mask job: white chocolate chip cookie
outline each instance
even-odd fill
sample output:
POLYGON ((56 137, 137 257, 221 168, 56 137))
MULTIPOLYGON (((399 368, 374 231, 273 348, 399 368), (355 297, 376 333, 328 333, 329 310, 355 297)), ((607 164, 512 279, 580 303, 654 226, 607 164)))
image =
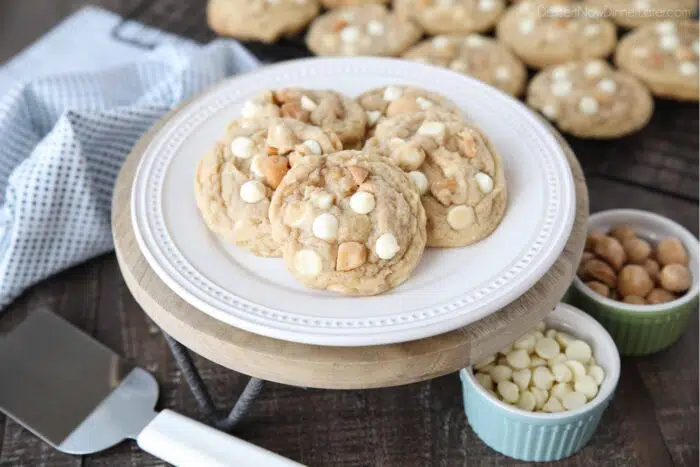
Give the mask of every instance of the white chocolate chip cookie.
POLYGON ((526 64, 534 68, 540 68, 573 61, 607 57, 614 49, 616 42, 616 27, 610 20, 599 18, 590 18, 585 15, 575 14, 576 4, 554 3, 545 0, 524 0, 509 8, 498 23, 496 36, 506 45, 526 64))
POLYGON ((308 47, 314 54, 324 56, 356 56, 360 55, 383 56, 398 56, 409 47, 420 39, 421 33, 420 29, 411 22, 390 11, 384 5, 370 4, 364 4, 330 10, 313 21, 306 36, 306 43, 308 47))
POLYGON ((451 101, 440 94, 416 87, 400 85, 391 85, 370 90, 363 93, 356 100, 366 112, 368 127, 373 129, 383 118, 392 117, 403 113, 418 112, 435 107, 443 109, 458 116, 461 114, 457 106, 451 101))
POLYGON ((422 199, 427 215, 428 247, 456 247, 470 245, 490 235, 499 224, 505 212, 507 201, 506 183, 501 158, 489 140, 480 130, 449 113, 438 109, 432 109, 425 112, 402 114, 382 121, 377 127, 374 136, 365 144, 365 149, 387 157, 409 174, 423 195, 422 199))
POLYGON ((697 9, 697 0, 583 0, 590 6, 598 9, 604 13, 620 26, 632 28, 667 19, 684 18, 690 18, 697 9), (667 12, 668 17, 659 16, 662 12, 667 12))
POLYGON ((397 286, 407 279, 421 258, 426 242, 426 216, 418 191, 411 180, 400 170, 380 157, 368 155, 362 151, 348 150, 325 157, 306 157, 287 173, 274 195, 270 207, 270 217, 275 238, 283 244, 283 255, 287 268, 300 282, 309 287, 353 295, 375 295, 397 286))
POLYGON ((444 67, 466 74, 498 88, 511 95, 518 96, 523 92, 527 75, 524 64, 504 45, 493 39, 473 34, 465 36, 435 36, 416 45, 403 54, 403 58, 444 67))
POLYGON ((284 88, 276 90, 265 91, 255 96, 245 103, 242 110, 243 118, 253 118, 270 116, 292 118, 321 127, 335 133, 346 148, 361 145, 364 140, 366 127, 366 118, 364 110, 352 99, 338 92, 327 90, 310 90, 298 88, 284 88))
POLYGON ((542 113, 563 131, 585 138, 617 138, 636 131, 647 125, 653 110, 653 101, 649 92, 639 80, 624 72, 617 71, 601 60, 591 60, 552 67, 539 72, 531 81, 528 90, 527 101, 529 105, 542 113))
POLYGON ((474 32, 485 32, 491 29, 503 12, 505 7, 505 0, 394 0, 394 7, 398 13, 414 20, 430 34, 466 34, 474 32))
POLYGON ((308 156, 333 153, 343 148, 334 133, 291 119, 267 118, 269 119, 237 120, 229 124, 226 134, 198 163, 195 180, 195 197, 202 216, 208 227, 227 241, 249 249, 255 254, 261 256, 279 256, 281 252, 280 246, 272 237, 268 214, 270 199, 273 192, 289 169, 289 165, 308 156))
POLYGON ((258 40, 271 43, 283 36, 292 35, 302 30, 318 13, 320 8, 317 0, 209 0, 207 8, 207 18, 210 28, 220 35, 229 36, 244 40, 258 40))
POLYGON ((615 61, 619 68, 635 76, 647 85, 654 95, 665 98, 694 101, 698 101, 699 93, 698 80, 699 29, 697 21, 686 20, 678 22, 666 21, 647 25, 634 30, 622 38, 616 52, 615 61))

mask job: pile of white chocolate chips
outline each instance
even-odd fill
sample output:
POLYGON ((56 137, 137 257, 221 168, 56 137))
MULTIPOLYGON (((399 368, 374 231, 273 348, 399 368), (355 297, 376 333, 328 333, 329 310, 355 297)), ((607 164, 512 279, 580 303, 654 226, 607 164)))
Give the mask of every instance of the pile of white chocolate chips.
POLYGON ((512 345, 474 365, 475 378, 487 391, 500 400, 525 411, 554 413, 577 409, 595 397, 605 377, 605 372, 596 362, 589 344, 564 332, 546 328, 543 322, 536 329, 517 340, 512 345))

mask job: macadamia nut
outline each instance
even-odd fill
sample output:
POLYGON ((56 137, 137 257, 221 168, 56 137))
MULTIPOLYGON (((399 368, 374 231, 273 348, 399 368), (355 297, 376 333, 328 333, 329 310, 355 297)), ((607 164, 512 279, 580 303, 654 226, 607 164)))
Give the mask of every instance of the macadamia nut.
POLYGON ((631 295, 642 297, 645 297, 652 289, 654 285, 647 272, 642 266, 631 264, 625 266, 620 272, 617 284, 617 288, 623 297, 631 295))

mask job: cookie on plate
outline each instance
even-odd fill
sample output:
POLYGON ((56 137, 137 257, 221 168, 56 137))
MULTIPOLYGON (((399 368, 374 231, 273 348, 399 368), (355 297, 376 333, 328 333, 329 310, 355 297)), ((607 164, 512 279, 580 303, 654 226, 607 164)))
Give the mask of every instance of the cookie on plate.
POLYGON ((649 92, 641 82, 627 73, 614 70, 609 64, 600 60, 591 60, 552 67, 539 72, 532 80, 528 88, 527 103, 555 123, 561 130, 583 138, 617 138, 634 132, 645 126, 651 117, 653 109, 653 100, 649 92))
POLYGON ((390 85, 364 92, 356 100, 366 112, 368 125, 371 129, 384 118, 406 113, 423 111, 433 107, 438 107, 458 116, 462 115, 459 108, 450 100, 440 94, 416 87, 401 85, 390 85))
POLYGON ((306 43, 308 47, 314 54, 324 56, 358 56, 362 55, 379 56, 397 56, 419 40, 422 33, 420 29, 411 22, 388 10, 384 5, 372 4, 364 4, 330 10, 313 21, 306 36, 306 43))
POLYGON ((353 5, 370 4, 388 4, 391 0, 320 0, 322 5, 326 8, 330 9, 353 5))
POLYGON ((404 53, 403 58, 444 67, 466 74, 498 88, 511 95, 518 96, 522 93, 527 76, 525 66, 510 50, 498 41, 478 35, 474 34, 465 36, 452 35, 448 36, 440 35, 421 42, 404 53))
POLYGON ((660 97, 681 100, 698 101, 699 90, 698 83, 698 61, 699 47, 698 36, 699 30, 697 21, 684 20, 679 22, 665 21, 640 27, 623 37, 616 52, 615 61, 618 67, 637 77, 651 89, 652 93, 660 97))
POLYGON ((599 9, 619 25, 624 27, 633 28, 665 19, 657 15, 664 11, 669 12, 669 20, 672 14, 674 18, 691 18, 697 7, 697 0, 584 0, 584 2, 591 6, 599 9))
POLYGON ((381 121, 376 128, 375 134, 366 144, 365 149, 387 157, 408 173, 420 190, 427 217, 428 247, 456 247, 470 245, 490 235, 497 227, 505 214, 507 199, 506 183, 501 158, 488 138, 477 128, 448 113, 438 109, 431 109, 426 112, 403 114, 381 121))
POLYGON ((525 0, 509 8, 498 23, 496 36, 515 53, 525 64, 534 68, 542 68, 572 61, 607 57, 614 49, 616 42, 616 29, 614 24, 606 19, 576 15, 577 4, 553 3, 544 0, 525 0))
POLYGON ((264 91, 250 99, 243 105, 242 114, 244 118, 266 117, 267 116, 292 118, 324 128, 333 132, 339 137, 345 147, 352 147, 364 142, 366 123, 365 111, 352 99, 336 91, 324 90, 312 90, 297 88, 283 88, 275 90, 264 91))
POLYGON ((209 0, 207 8, 207 21, 212 30, 221 35, 234 37, 243 40, 258 40, 269 43, 273 42, 283 36, 292 35, 304 29, 309 22, 318 15, 320 8, 317 0, 209 0))
POLYGON ((430 34, 468 34, 474 32, 484 32, 492 29, 503 12, 505 7, 505 0, 394 0, 394 7, 398 13, 417 22, 422 28, 430 34))
POLYGON ((407 279, 421 258, 426 242, 426 216, 418 191, 409 177, 398 168, 377 156, 370 156, 362 151, 348 150, 325 157, 305 157, 289 171, 273 196, 270 208, 270 216, 275 237, 283 244, 283 255, 287 268, 300 282, 309 287, 354 295, 375 295, 397 286, 407 279))
POLYGON ((196 170, 195 183, 195 196, 200 212, 208 227, 227 241, 249 249, 255 254, 261 256, 279 256, 281 252, 280 246, 272 237, 268 214, 269 203, 273 192, 289 169, 289 165, 307 156, 334 153, 343 148, 335 133, 292 119, 265 118, 236 120, 229 124, 225 136, 200 160, 196 170))

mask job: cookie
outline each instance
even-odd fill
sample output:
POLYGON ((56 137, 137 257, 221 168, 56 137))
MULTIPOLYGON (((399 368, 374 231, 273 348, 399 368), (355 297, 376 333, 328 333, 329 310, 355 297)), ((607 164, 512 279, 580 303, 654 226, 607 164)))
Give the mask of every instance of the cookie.
POLYGON ((325 157, 307 157, 293 167, 285 177, 272 198, 270 214, 274 235, 283 245, 283 257, 290 272, 303 284, 309 287, 353 295, 375 295, 397 286, 406 280, 421 258, 426 243, 426 216, 418 191, 409 177, 392 164, 376 156, 372 157, 361 151, 348 150, 325 157))
POLYGON ((306 43, 308 47, 314 54, 324 56, 357 56, 361 55, 380 56, 398 56, 409 47, 420 39, 422 32, 418 27, 409 21, 402 18, 382 5, 372 4, 365 4, 335 9, 331 10, 313 21, 306 36, 306 43))
POLYGON ((649 92, 641 82, 629 74, 615 70, 605 62, 598 60, 591 60, 552 67, 539 72, 532 80, 528 88, 527 101, 529 105, 539 111, 564 131, 583 138, 617 138, 639 130, 647 124, 653 112, 653 100, 649 92))
POLYGON ((305 28, 313 18, 318 15, 320 8, 317 0, 209 0, 207 7, 207 20, 211 29, 220 35, 230 36, 243 40, 257 40, 269 43, 276 41, 281 37, 295 34, 305 28))
POLYGON ((473 34, 465 36, 452 35, 448 36, 440 35, 424 41, 416 45, 403 54, 403 58, 448 68, 466 74, 498 88, 507 93, 514 96, 519 96, 524 88, 527 76, 524 64, 506 47, 497 41, 480 35, 473 34))
POLYGON ((268 118, 264 119, 243 119, 232 122, 220 142, 201 159, 196 169, 195 186, 195 197, 202 216, 209 229, 221 236, 224 240, 249 249, 255 254, 261 256, 279 256, 281 252, 280 244, 272 238, 268 214, 271 195, 288 170, 290 163, 295 163, 307 156, 333 153, 343 148, 340 142, 334 134, 312 125, 291 119, 268 118))
POLYGON ((640 27, 622 38, 615 55, 615 61, 618 67, 637 77, 648 86, 654 95, 664 98, 693 101, 698 101, 699 90, 698 83, 698 57, 699 53, 698 30, 698 22, 687 20, 679 22, 665 21, 640 27))
POLYGON ((415 21, 427 32, 432 35, 441 34, 467 34, 475 32, 485 32, 492 29, 503 12, 505 7, 505 0, 394 0, 394 8, 400 14, 415 21))
POLYGON ((399 114, 413 112, 423 111, 436 106, 458 116, 462 115, 459 108, 451 101, 440 94, 416 87, 400 85, 391 85, 370 90, 363 93, 356 100, 366 112, 368 126, 370 130, 375 127, 378 122, 387 117, 392 117, 399 114))
POLYGON ((374 136, 366 144, 365 149, 387 157, 409 174, 420 191, 427 216, 428 247, 456 247, 470 245, 490 235, 499 224, 505 212, 507 201, 506 183, 501 158, 488 138, 477 128, 448 113, 438 109, 432 109, 425 112, 402 114, 385 120, 378 124, 374 136))
POLYGON ((342 7, 351 5, 374 4, 388 4, 391 0, 320 0, 322 5, 326 8, 330 9, 342 7))
POLYGON ((276 90, 265 91, 248 100, 243 106, 242 114, 245 118, 270 116, 292 118, 324 128, 333 132, 339 137, 345 147, 353 147, 362 143, 365 137, 366 119, 364 110, 352 99, 338 92, 327 90, 310 90, 298 88, 284 88, 276 90))
POLYGON ((632 28, 663 20, 665 18, 658 16, 660 12, 668 12, 668 19, 675 18, 691 18, 697 7, 697 0, 583 0, 587 5, 598 9, 617 24, 624 27, 632 28))
POLYGON ((616 44, 616 27, 610 20, 575 14, 576 4, 552 3, 545 0, 525 0, 509 8, 497 24, 497 37, 506 45, 527 65, 534 68, 542 68, 567 62, 607 57, 613 51, 616 44))

